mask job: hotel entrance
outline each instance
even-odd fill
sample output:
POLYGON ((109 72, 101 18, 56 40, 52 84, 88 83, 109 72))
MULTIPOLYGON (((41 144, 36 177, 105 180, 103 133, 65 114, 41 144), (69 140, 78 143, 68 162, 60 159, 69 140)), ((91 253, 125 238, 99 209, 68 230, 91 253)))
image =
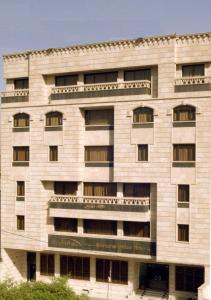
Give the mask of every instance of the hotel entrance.
POLYGON ((140 264, 139 279, 139 289, 144 290, 154 290, 164 292, 168 291, 169 285, 169 267, 168 265, 160 264, 149 264, 142 263, 140 264))

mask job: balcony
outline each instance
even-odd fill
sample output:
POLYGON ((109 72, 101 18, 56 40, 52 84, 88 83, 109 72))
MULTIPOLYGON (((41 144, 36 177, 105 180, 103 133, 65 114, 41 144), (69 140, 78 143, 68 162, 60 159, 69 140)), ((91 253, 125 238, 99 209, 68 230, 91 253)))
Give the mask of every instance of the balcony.
POLYGON ((51 100, 68 99, 86 98, 95 97, 104 97, 115 96, 134 95, 142 94, 151 95, 151 80, 141 80, 139 81, 128 81, 122 82, 100 83, 94 84, 76 85, 57 87, 52 88, 51 95, 51 100))
POLYGON ((195 76, 191 77, 177 78, 175 81, 175 92, 185 92, 202 91, 207 91, 211 90, 211 77, 199 76, 195 76))
POLYGON ((1 97, 1 102, 4 103, 10 103, 21 102, 25 102, 29 101, 29 89, 16 89, 18 90, 8 91, 2 92, 1 97))
POLYGON ((96 219, 117 220, 140 221, 149 221, 150 217, 150 201, 149 197, 145 198, 129 198, 107 197, 73 196, 55 195, 50 198, 49 203, 49 211, 50 217, 70 217, 70 213, 77 218, 82 218, 87 219, 91 218, 96 219), (113 213, 108 214, 108 211, 113 213))

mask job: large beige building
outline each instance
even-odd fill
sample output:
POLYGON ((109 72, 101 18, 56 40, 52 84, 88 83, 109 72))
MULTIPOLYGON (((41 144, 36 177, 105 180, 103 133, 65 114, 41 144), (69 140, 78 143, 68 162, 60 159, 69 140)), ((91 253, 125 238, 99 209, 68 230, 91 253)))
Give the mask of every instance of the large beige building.
POLYGON ((43 50, 4 55, 4 74, 7 89, 2 93, 1 144, 2 166, 1 206, 2 222, 2 253, 1 278, 11 276, 18 280, 48 280, 54 276, 68 275, 71 286, 78 292, 83 291, 92 298, 109 299, 211 299, 207 296, 210 279, 210 267, 211 137, 211 33, 159 36, 43 50))

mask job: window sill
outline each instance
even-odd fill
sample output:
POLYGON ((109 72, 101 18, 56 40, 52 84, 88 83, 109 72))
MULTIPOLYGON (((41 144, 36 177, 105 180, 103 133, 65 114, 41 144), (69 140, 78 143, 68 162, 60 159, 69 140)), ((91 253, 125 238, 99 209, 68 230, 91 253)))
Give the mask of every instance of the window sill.
POLYGON ((25 197, 23 196, 17 196, 16 199, 16 201, 25 201, 25 197))
POLYGON ((177 205, 178 208, 189 208, 189 202, 178 202, 177 205))
POLYGON ((109 161, 102 162, 94 161, 93 162, 91 161, 89 162, 85 162, 85 167, 113 167, 113 162, 109 161))
POLYGON ((85 125, 85 129, 86 131, 99 130, 114 130, 114 125, 109 125, 110 124, 106 125, 85 125))
POLYGON ((45 131, 62 131, 63 129, 63 127, 61 126, 45 126, 45 131))
POLYGON ((29 166, 29 161, 13 161, 12 164, 12 166, 29 166))
POLYGON ((29 132, 30 130, 30 128, 28 127, 13 127, 12 131, 15 132, 29 132))
POLYGON ((194 121, 174 121, 173 123, 173 127, 196 127, 196 122, 194 121))
POLYGON ((172 163, 172 167, 177 167, 182 168, 186 167, 191 168, 195 168, 195 161, 175 161, 173 162, 172 163))
POLYGON ((154 122, 144 122, 142 123, 134 123, 132 124, 132 128, 153 128, 154 126, 154 122))

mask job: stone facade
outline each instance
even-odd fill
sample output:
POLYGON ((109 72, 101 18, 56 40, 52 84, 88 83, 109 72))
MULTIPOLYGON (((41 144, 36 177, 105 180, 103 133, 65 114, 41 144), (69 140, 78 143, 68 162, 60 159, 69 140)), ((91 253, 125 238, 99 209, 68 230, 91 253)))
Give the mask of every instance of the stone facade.
MULTIPOLYGON (((2 94, 1 141, 2 175, 1 173, 2 256, 1 278, 11 276, 18 280, 27 279, 29 275, 26 253, 35 252, 36 279, 49 280, 48 276, 40 275, 40 254, 45 253, 54 254, 55 266, 55 277, 60 275, 60 255, 69 255, 90 257, 90 280, 70 279, 70 284, 78 291, 84 290, 92 297, 106 298, 109 292, 109 299, 141 299, 158 299, 162 297, 170 299, 197 299, 197 292, 175 289, 175 270, 177 266, 204 267, 204 287, 210 284, 210 209, 211 149, 209 145, 211 141, 211 33, 179 36, 175 35, 83 45, 13 54, 4 56, 4 76, 6 80, 6 89, 2 94), (83 182, 117 182, 117 198, 123 198, 123 183, 150 183, 150 209, 148 202, 129 203, 121 202, 96 202, 90 204, 78 199, 83 196, 83 182), (128 261, 128 284, 96 282, 95 258, 128 261), (140 264, 163 265, 168 267, 168 288, 165 292, 140 287, 140 264), (85 110, 111 108, 114 112, 114 127, 111 131, 106 128, 99 130, 86 130, 84 115, 85 110), (84 162, 84 146, 114 145, 114 164, 106 167, 99 164, 87 166, 84 162), (83 219, 117 220, 117 236, 91 235, 83 232, 83 219), (77 199, 72 198, 50 201, 53 196, 53 185, 54 181, 67 181, 78 182, 77 199), (194 144, 196 148, 196 160, 190 164, 173 162, 173 144, 194 144), (123 221, 150 222, 150 237, 124 237, 123 232, 123 221), (192 125, 184 122, 174 127, 173 116, 174 108, 181 105, 189 105, 196 108, 196 117, 192 125), (88 85, 84 84, 84 74, 92 72, 104 72, 113 70, 118 72, 117 82, 88 85), (53 220, 57 217, 78 219, 78 232, 71 234, 54 232, 53 220), (149 126, 135 126, 133 116, 135 108, 148 107, 153 109, 153 124, 149 126), (124 71, 141 68, 151 69, 151 80, 124 81, 124 71), (46 113, 57 110, 63 114, 63 127, 46 130, 46 113), (29 164, 13 164, 13 147, 26 147, 30 149, 29 164), (182 78, 182 66, 198 64, 205 66, 203 76, 182 78), (78 73, 77 86, 55 86, 55 76, 78 73), (28 130, 14 130, 13 118, 16 113, 27 113, 30 117, 28 130), (178 205, 178 185, 190 185, 190 202, 186 205, 178 205), (189 225, 189 242, 178 241, 178 224, 189 225), (139 161, 137 151, 138 144, 148 145, 148 161, 139 161), (18 181, 25 181, 25 192, 24 201, 17 201, 16 185, 18 181), (29 78, 29 89, 14 89, 14 79, 29 78), (49 146, 58 145, 59 160, 55 162, 49 161, 49 146), (17 216, 25 216, 25 230, 17 230, 17 216)), ((204 299, 202 286, 198 298, 204 299)))

